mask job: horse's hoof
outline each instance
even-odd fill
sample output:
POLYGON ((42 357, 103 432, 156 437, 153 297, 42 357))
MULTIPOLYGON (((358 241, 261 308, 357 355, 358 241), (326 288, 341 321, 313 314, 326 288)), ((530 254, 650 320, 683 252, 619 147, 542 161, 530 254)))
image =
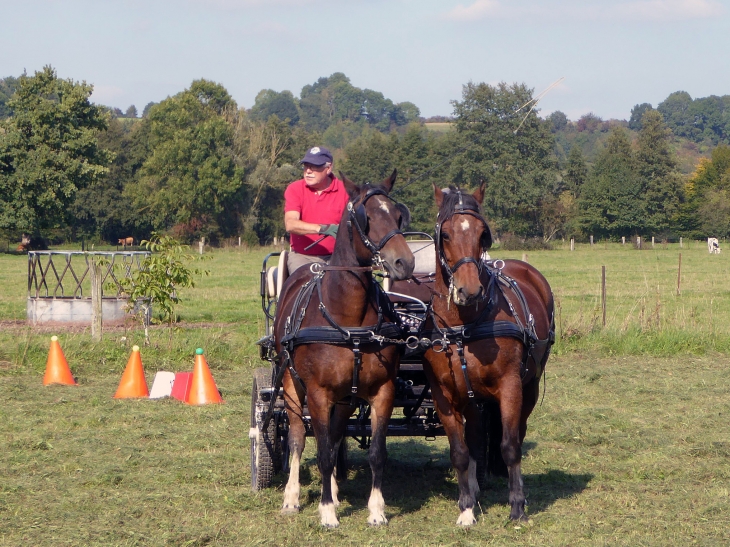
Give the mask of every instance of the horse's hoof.
POLYGON ((332 503, 322 505, 321 503, 319 507, 320 521, 322 526, 326 528, 334 528, 339 526, 339 522, 337 518, 334 506, 332 503))
POLYGON ((282 515, 289 515, 298 514, 300 508, 298 505, 294 506, 286 505, 282 507, 281 512, 282 515))
POLYGON ((388 521, 386 517, 385 516, 381 514, 382 515, 371 515, 368 519, 368 524, 375 527, 376 526, 387 525, 388 521))
POLYGON ((463 511, 459 517, 457 521, 457 525, 462 526, 471 526, 477 523, 473 513, 473 509, 468 509, 463 511))
POLYGON ((524 504, 513 505, 510 515, 510 520, 515 521, 526 522, 528 519, 524 511, 524 504))

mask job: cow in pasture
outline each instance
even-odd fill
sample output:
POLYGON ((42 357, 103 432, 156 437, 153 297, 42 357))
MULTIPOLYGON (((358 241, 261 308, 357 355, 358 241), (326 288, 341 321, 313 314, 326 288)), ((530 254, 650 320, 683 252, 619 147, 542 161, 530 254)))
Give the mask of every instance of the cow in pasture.
POLYGON ((708 250, 710 254, 720 254, 721 250, 719 246, 719 243, 717 238, 708 238, 707 240, 708 246, 708 250))
POLYGON ((117 246, 121 244, 125 250, 127 246, 131 246, 130 247, 134 245, 134 238, 132 237, 128 237, 126 238, 122 238, 118 239, 118 243, 117 246))

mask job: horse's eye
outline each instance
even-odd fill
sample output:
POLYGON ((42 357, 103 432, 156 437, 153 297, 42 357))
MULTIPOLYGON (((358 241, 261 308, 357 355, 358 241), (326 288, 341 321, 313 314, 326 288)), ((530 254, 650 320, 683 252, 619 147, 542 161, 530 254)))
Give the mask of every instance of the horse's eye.
POLYGON ((449 241, 450 239, 449 235, 447 233, 443 233, 442 235, 442 239, 446 241, 449 241))

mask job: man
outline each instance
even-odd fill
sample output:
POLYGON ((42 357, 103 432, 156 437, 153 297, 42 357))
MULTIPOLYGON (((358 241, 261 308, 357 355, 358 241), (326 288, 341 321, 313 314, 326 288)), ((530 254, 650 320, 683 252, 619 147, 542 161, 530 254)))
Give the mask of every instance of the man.
POLYGON ((290 274, 299 267, 316 262, 324 263, 329 259, 333 251, 338 227, 349 197, 343 183, 333 175, 333 159, 329 150, 323 147, 313 147, 307 151, 300 163, 303 167, 303 178, 291 183, 285 191, 284 221, 286 230, 290 235, 291 251, 288 256, 287 267, 290 274), (315 244, 323 236, 323 240, 315 244))

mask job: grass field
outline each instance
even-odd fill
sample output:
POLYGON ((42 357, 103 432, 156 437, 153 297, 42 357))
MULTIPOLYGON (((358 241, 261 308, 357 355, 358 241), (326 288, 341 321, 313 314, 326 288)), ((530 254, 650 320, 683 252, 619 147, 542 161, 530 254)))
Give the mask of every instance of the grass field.
MULTIPOLYGON (((366 526, 370 474, 364 453, 351 445, 349 477, 341 490, 340 529, 321 530, 317 513, 319 478, 311 440, 305 452, 301 514, 286 518, 278 514, 285 476, 276 477, 276 488, 254 494, 250 489, 248 446, 251 370, 260 365, 254 343, 263 330, 258 291, 258 271, 265 251, 218 250, 205 265, 212 273, 184 295, 179 330, 153 329, 151 347, 141 349, 149 384, 157 370, 191 370, 194 348, 202 346, 226 403, 219 406, 189 407, 174 401, 112 400, 132 345, 144 339, 139 329, 109 329, 102 343, 92 344, 87 330, 32 329, 24 325, 27 257, 0 254, 0 468, 4 469, 0 490, 0 545, 309 545, 327 543, 343 545, 727 545, 730 534, 730 399, 726 391, 730 333, 730 298, 727 255, 709 256, 705 245, 694 243, 640 251, 610 243, 529 253, 527 258, 551 281, 558 304, 559 340, 547 368, 547 394, 530 419, 523 464, 530 522, 518 526, 508 521, 507 485, 500 479, 481 497, 478 524, 468 530, 457 529, 456 485, 444 440, 391 439, 384 491, 390 525, 376 530, 366 526), (79 387, 41 386, 50 335, 58 334, 79 387), (600 301, 602 264, 607 270, 607 321, 603 328, 600 301), (682 253, 681 294, 677 295, 678 253, 682 253)), ((522 252, 494 252, 492 256, 521 258, 522 252)))

